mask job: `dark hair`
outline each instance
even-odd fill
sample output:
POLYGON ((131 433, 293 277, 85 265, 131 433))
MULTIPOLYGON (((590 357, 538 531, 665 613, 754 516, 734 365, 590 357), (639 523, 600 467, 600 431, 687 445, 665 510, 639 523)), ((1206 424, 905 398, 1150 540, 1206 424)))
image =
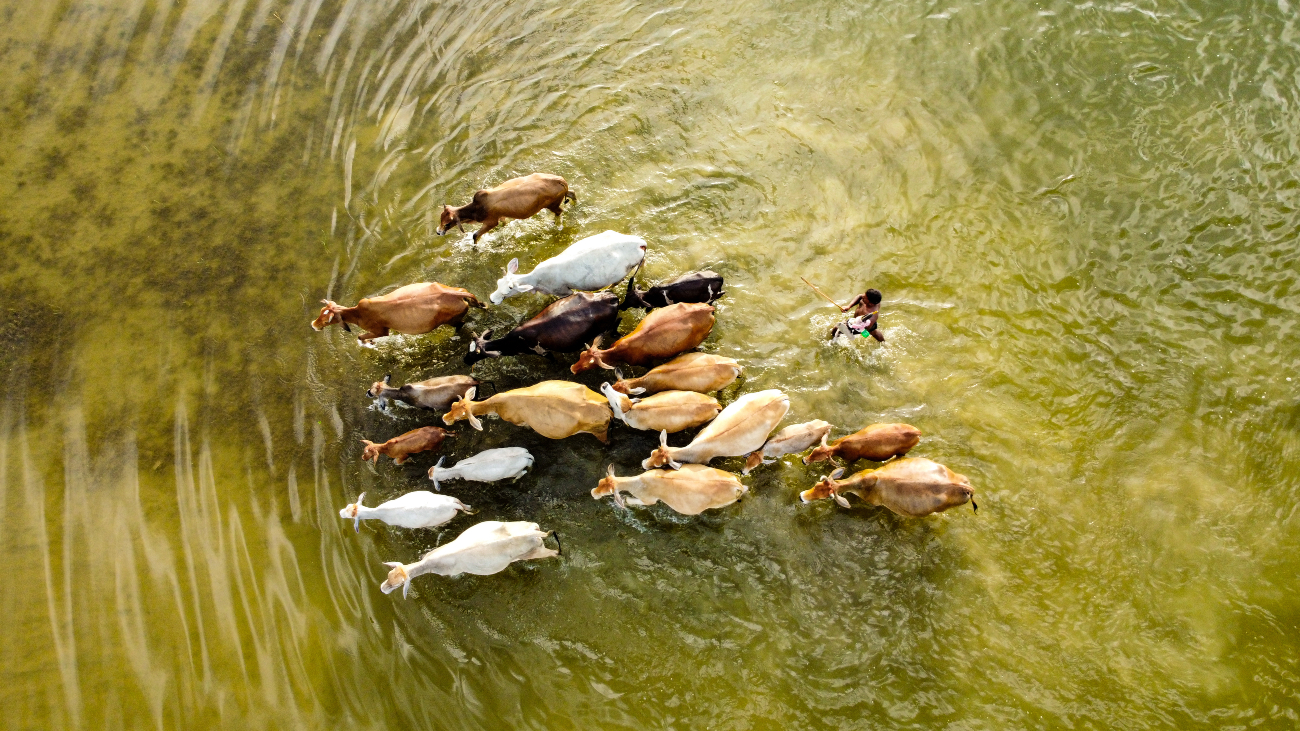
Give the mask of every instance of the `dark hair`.
POLYGON ((879 304, 882 299, 882 295, 877 289, 872 288, 865 291, 866 299, 872 304, 879 304))

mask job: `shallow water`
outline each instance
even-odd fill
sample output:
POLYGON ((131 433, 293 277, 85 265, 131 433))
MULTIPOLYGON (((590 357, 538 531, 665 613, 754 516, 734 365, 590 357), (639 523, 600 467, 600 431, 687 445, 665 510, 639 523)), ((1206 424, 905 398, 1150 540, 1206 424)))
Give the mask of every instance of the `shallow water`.
MULTIPOLYGON (((10 574, 0 591, 0 705, 4 728, 1293 728, 1299 722, 1300 412, 1297 377, 1300 267, 1300 21, 1291 2, 1256 2, 710 3, 400 2, 389 0, 7 0, 0 15, 0 191, 0 388, 0 554, 10 574), (433 420, 412 411, 376 412, 363 391, 387 372, 398 382, 463 371, 464 331, 386 339, 370 351, 336 328, 319 334, 307 326, 324 296, 344 302, 429 278, 487 295, 511 257, 530 265, 606 228, 648 239, 647 282, 710 266, 728 280, 707 350, 741 359, 747 376, 723 396, 779 387, 792 397, 788 423, 825 418, 842 434, 874 421, 908 421, 926 434, 916 452, 970 476, 980 505, 920 520, 796 499, 825 469, 791 460, 755 471, 743 503, 688 519, 659 507, 622 512, 588 494, 609 463, 630 475, 656 438, 617 426, 607 448, 585 434, 555 443, 496 420, 482 434, 458 425, 448 461, 494 446, 528 446, 536 469, 516 484, 450 483, 445 489, 481 511, 434 532, 351 525, 336 512, 364 489, 369 505, 427 485, 428 454, 403 467, 360 463, 361 438, 384 439, 433 420), (407 561, 480 519, 533 520, 563 535, 564 558, 516 565, 493 577, 417 578, 408 600, 378 592, 389 560, 407 561), (580 197, 558 226, 549 213, 498 228, 475 249, 467 234, 433 235, 442 203, 464 203, 473 189, 535 170, 565 175, 580 197), (884 290, 884 345, 822 341, 836 314, 798 281, 802 274, 842 301, 869 285, 884 290)), ((568 375, 565 364, 520 356, 474 367, 502 389, 568 375)), ((548 301, 534 294, 470 316, 470 329, 508 328, 548 301)))

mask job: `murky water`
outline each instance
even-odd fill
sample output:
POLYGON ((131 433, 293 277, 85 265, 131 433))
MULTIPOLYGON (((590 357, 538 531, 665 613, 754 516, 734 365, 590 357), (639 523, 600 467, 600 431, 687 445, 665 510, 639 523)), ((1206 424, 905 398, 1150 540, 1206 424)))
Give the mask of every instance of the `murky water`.
MULTIPOLYGON (((4 728, 1294 728, 1300 721, 1299 591, 1300 483, 1300 253, 1300 20, 1291 2, 688 3, 418 2, 387 0, 7 0, 0 16, 0 253, 0 409, 1 715, 4 728), (349 335, 307 327, 322 296, 347 301, 427 278, 487 294, 510 257, 533 263, 607 227, 648 239, 647 282, 709 265, 728 280, 708 349, 743 361, 747 378, 723 396, 776 386, 792 396, 789 423, 822 417, 843 433, 876 421, 909 421, 927 435, 917 451, 971 477, 981 506, 920 520, 796 500, 825 470, 791 461, 754 472, 745 502, 689 520, 661 507, 622 513, 588 495, 608 463, 628 475, 656 439, 618 426, 607 449, 585 434, 556 443, 496 420, 481 435, 459 424, 450 457, 516 444, 537 455, 535 471, 515 484, 452 483, 446 490, 481 510, 436 532, 349 525, 336 512, 364 489, 369 505, 427 485, 428 454, 403 467, 361 464, 359 438, 388 438, 432 419, 370 410, 365 387, 389 371, 397 382, 462 371, 466 337, 449 329, 360 349, 349 335), (564 559, 515 565, 497 576, 416 579, 409 600, 378 592, 389 560, 408 561, 480 518, 534 520, 564 536, 564 559), (472 248, 467 235, 434 236, 438 210, 483 186, 536 170, 565 175, 580 197, 559 228, 549 214, 503 227, 472 248), (870 285, 884 290, 884 344, 822 342, 835 314, 800 283, 802 274, 842 300, 870 285)), ((563 364, 525 356, 475 366, 501 389, 568 374, 563 364)), ((470 316, 472 329, 509 327, 547 302, 534 294, 470 316)))

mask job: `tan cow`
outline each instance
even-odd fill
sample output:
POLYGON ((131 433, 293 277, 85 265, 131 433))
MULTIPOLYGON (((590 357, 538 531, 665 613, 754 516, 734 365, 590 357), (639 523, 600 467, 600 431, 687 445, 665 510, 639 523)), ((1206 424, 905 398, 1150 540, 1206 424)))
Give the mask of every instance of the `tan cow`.
POLYGON ((642 430, 676 432, 702 425, 714 419, 722 409, 721 405, 713 398, 704 394, 691 391, 665 391, 643 399, 633 399, 626 395, 615 392, 607 381, 601 385, 601 390, 606 396, 615 416, 633 428, 642 430))
POLYGON ((698 303, 682 303, 651 311, 632 332, 617 341, 609 349, 599 350, 599 338, 585 351, 579 354, 579 360, 570 368, 574 374, 597 367, 613 370, 613 363, 625 363, 633 365, 643 365, 653 360, 669 358, 698 346, 708 335, 715 322, 714 306, 698 303))
POLYGON ((646 469, 665 466, 680 469, 682 463, 706 464, 715 457, 745 455, 762 447, 773 428, 783 419, 789 408, 789 397, 780 391, 772 389, 745 395, 728 406, 685 447, 668 447, 666 432, 661 432, 660 446, 641 465, 646 469))
POLYGON ((362 461, 371 461, 376 464, 381 455, 391 457, 396 465, 404 464, 412 454, 438 449, 445 438, 455 435, 439 427, 425 426, 405 433, 380 444, 364 439, 360 440, 365 446, 361 457, 362 461))
POLYGON ((474 242, 498 225, 502 218, 527 219, 544 209, 552 210, 558 223, 562 215, 562 204, 567 201, 576 201, 576 197, 563 177, 542 173, 536 173, 509 180, 493 188, 477 190, 470 203, 460 207, 444 206, 436 233, 441 237, 453 226, 461 226, 465 222, 477 222, 483 225, 473 236, 474 242))
POLYGON ((739 500, 749 490, 734 474, 697 464, 686 464, 679 470, 651 470, 634 477, 616 477, 613 465, 609 465, 607 474, 591 492, 594 499, 611 494, 618 505, 648 506, 661 501, 677 512, 686 515, 696 515, 708 509, 723 507, 739 500), (635 496, 625 501, 620 496, 620 490, 635 496))
POLYGON ((366 331, 357 338, 364 345, 376 338, 388 335, 390 331, 412 335, 427 333, 444 324, 461 324, 469 306, 483 307, 472 293, 462 288, 447 286, 435 282, 405 285, 383 296, 361 299, 355 307, 343 307, 330 300, 322 300, 324 307, 311 326, 318 331, 338 322, 350 333, 350 325, 358 325, 366 331))
POLYGON ((693 352, 680 355, 668 362, 652 369, 640 378, 624 379, 619 371, 615 369, 619 380, 611 386, 616 392, 632 395, 651 394, 668 390, 680 390, 707 393, 728 387, 742 372, 742 368, 735 359, 706 353, 693 352))
POLYGON ((741 473, 746 474, 761 464, 770 464, 780 457, 805 451, 820 440, 824 440, 831 427, 830 423, 820 420, 812 421, 787 427, 766 441, 761 448, 747 455, 747 462, 741 473))
POLYGON ((602 442, 607 442, 607 432, 612 413, 604 398, 579 383, 560 381, 545 381, 528 387, 502 392, 480 402, 473 402, 476 389, 470 389, 461 400, 457 401, 443 418, 445 424, 450 425, 461 419, 468 419, 472 427, 481 431, 482 427, 478 415, 493 414, 511 423, 528 427, 549 438, 559 439, 583 432, 592 434, 602 442))
POLYGON ((974 492, 967 477, 954 472, 944 465, 922 458, 905 458, 889 463, 878 469, 863 470, 842 481, 837 480, 845 473, 843 468, 837 469, 812 488, 799 494, 804 503, 832 496, 841 507, 851 507, 841 493, 853 493, 870 505, 886 507, 897 514, 908 517, 922 517, 970 502, 975 510, 974 492))
POLYGON ((921 433, 919 429, 908 424, 896 423, 871 425, 850 435, 841 438, 828 446, 824 434, 820 445, 802 460, 806 465, 829 459, 838 458, 849 464, 860 459, 868 459, 874 461, 884 461, 896 456, 903 456, 919 443, 921 433))

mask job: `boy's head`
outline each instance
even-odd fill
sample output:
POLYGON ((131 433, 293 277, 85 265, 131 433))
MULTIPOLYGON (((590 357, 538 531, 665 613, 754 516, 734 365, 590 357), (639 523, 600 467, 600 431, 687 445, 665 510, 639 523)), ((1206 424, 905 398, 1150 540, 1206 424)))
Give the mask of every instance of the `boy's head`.
POLYGON ((882 294, 876 289, 872 288, 867 290, 865 294, 868 302, 874 305, 879 304, 882 300, 882 294))

